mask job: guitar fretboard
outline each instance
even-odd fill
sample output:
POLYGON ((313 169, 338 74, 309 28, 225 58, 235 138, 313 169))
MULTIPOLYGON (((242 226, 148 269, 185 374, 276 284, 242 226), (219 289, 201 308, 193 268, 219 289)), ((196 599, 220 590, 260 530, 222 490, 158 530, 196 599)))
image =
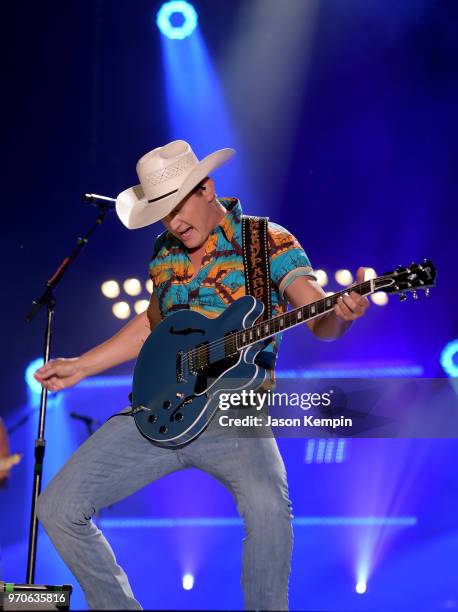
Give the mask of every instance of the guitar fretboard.
POLYGON ((278 333, 328 312, 332 310, 336 304, 339 297, 344 295, 350 291, 363 295, 369 295, 373 290, 373 285, 370 280, 362 283, 332 294, 310 304, 290 310, 285 313, 261 322, 243 330, 234 333, 237 348, 241 349, 261 340, 269 337, 278 333))

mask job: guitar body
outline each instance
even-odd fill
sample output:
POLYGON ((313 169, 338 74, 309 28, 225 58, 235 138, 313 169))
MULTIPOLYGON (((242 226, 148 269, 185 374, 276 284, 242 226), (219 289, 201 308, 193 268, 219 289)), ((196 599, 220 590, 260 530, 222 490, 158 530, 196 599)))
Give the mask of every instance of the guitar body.
POLYGON ((230 305, 219 317, 211 319, 190 310, 177 311, 166 318, 154 329, 142 347, 134 370, 132 400, 135 422, 141 433, 157 445, 169 448, 176 448, 191 442, 204 430, 219 408, 215 397, 219 392, 240 389, 257 389, 265 379, 265 371, 254 363, 255 356, 265 347, 263 342, 257 342, 242 350, 234 350, 234 344, 223 340, 226 335, 252 326, 262 313, 264 308, 262 303, 247 295, 230 305), (190 360, 188 352, 197 348, 198 360, 190 360))

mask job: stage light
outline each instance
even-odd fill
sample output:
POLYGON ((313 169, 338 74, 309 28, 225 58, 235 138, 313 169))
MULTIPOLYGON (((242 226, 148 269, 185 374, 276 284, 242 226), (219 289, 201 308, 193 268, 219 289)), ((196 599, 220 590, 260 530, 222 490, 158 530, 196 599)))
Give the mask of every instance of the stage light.
POLYGON ((134 309, 137 314, 139 314, 146 311, 150 302, 147 300, 137 300, 134 305, 134 309))
POLYGON ((139 280, 135 278, 129 278, 124 281, 123 286, 124 290, 128 295, 132 296, 136 296, 140 294, 142 290, 142 288, 141 284, 139 280))
POLYGON ((344 461, 345 455, 345 439, 339 439, 338 441, 335 458, 335 462, 337 463, 341 463, 344 461))
POLYGON ((347 286, 351 284, 353 281, 353 276, 351 272, 349 270, 345 269, 340 269, 336 271, 335 275, 335 279, 339 284, 343 286, 347 286))
POLYGON ((319 269, 314 271, 314 273, 317 279, 318 284, 322 287, 326 286, 328 282, 328 277, 327 273, 323 270, 319 269))
POLYGON ((364 594, 366 591, 366 582, 364 581, 358 581, 358 583, 356 585, 355 589, 358 594, 364 594))
POLYGON ((313 439, 308 439, 306 446, 304 460, 306 464, 317 463, 341 463, 344 461, 345 439, 340 439, 336 440, 332 439, 321 439, 317 440, 313 439))
POLYGON ((400 365, 388 366, 350 367, 345 367, 343 364, 338 367, 330 368, 308 369, 294 370, 290 369, 286 370, 278 370, 277 374, 279 379, 284 378, 303 378, 307 379, 326 378, 352 378, 397 377, 420 377, 424 375, 424 366, 416 365, 398 366, 400 365))
POLYGON ((458 377, 458 338, 448 343, 441 352, 440 361, 442 367, 449 377, 458 377))
POLYGON ((125 319, 129 317, 130 315, 130 307, 128 303, 124 301, 120 301, 113 304, 112 309, 113 313, 117 318, 121 319, 125 319))
POLYGON ((41 384, 33 377, 34 372, 40 367, 44 364, 43 358, 40 357, 33 360, 27 367, 25 371, 25 380, 31 392, 35 394, 41 394, 42 388, 41 384))
MULTIPOLYGON (((169 517, 159 518, 142 518, 133 516, 121 518, 101 518, 97 526, 108 529, 168 529, 196 527, 243 527, 243 519, 238 517, 216 517, 173 518, 169 517)), ((294 516, 293 524, 300 527, 321 526, 345 526, 352 527, 359 526, 366 527, 370 526, 403 527, 415 527, 418 523, 418 518, 414 516, 332 516, 327 515, 323 516, 294 516)), ((131 376, 129 385, 125 385, 131 387, 131 376)))
POLYGON ((148 279, 145 284, 145 287, 147 291, 151 294, 153 291, 153 284, 151 279, 148 279))
POLYGON ((377 275, 375 269, 371 268, 366 268, 364 274, 364 281, 367 281, 376 278, 377 275))
MULTIPOLYGON (((215 67, 213 54, 208 50, 200 28, 196 27, 192 35, 181 41, 172 40, 167 36, 160 36, 163 59, 163 84, 169 124, 168 134, 173 138, 184 139, 193 143, 193 147, 198 155, 227 146, 232 146, 237 150, 243 148, 237 144, 237 137, 233 124, 233 118, 227 107, 227 97, 220 81, 220 71, 215 67), (202 125, 207 125, 209 114, 211 115, 211 125, 219 129, 202 129, 202 125)), ((230 187, 236 180, 240 186, 243 199, 252 201, 255 199, 248 196, 248 183, 244 178, 247 172, 242 161, 243 156, 238 155, 235 160, 218 172, 218 184, 221 192, 230 191, 230 187)))
POLYGON ((102 283, 101 288, 102 293, 105 297, 110 298, 115 298, 119 296, 120 292, 120 288, 118 283, 114 280, 109 280, 102 283))
POLYGON ((305 463, 309 464, 313 462, 315 446, 315 441, 314 439, 310 439, 307 443, 306 448, 305 459, 305 463))
POLYGON ((388 302, 388 295, 384 292, 380 291, 375 293, 370 296, 370 299, 376 304, 380 306, 385 306, 388 302))
POLYGON ((198 18, 197 12, 191 4, 183 0, 175 0, 163 4, 157 14, 156 22, 158 27, 162 34, 171 39, 175 39, 182 40, 188 37, 193 33, 197 26, 198 18))
POLYGON ((335 441, 331 439, 326 441, 324 460, 325 463, 331 463, 333 460, 334 442, 335 441))
POLYGON ((182 582, 183 589, 187 590, 191 590, 193 588, 194 584, 194 578, 192 574, 188 573, 187 573, 183 575, 182 582))

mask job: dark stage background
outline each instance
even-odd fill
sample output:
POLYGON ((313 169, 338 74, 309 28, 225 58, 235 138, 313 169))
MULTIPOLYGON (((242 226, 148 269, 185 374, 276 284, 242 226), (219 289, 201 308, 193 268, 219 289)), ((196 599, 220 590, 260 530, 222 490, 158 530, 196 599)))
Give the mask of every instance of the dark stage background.
MULTIPOLYGON (((444 345, 458 337, 456 298, 458 43, 458 6, 455 1, 311 0, 202 0, 193 3, 199 14, 199 28, 185 41, 166 40, 156 28, 155 15, 162 3, 142 0, 46 0, 42 2, 6 2, 3 6, 3 229, 1 245, 4 289, 2 303, 3 353, 0 413, 10 429, 29 413, 32 417, 11 435, 12 449, 26 455, 0 494, 3 579, 24 581, 29 495, 36 413, 23 376, 26 366, 41 353, 44 312, 28 325, 23 318, 56 266, 95 219, 96 210, 80 200, 85 191, 113 196, 136 183, 135 162, 147 151, 177 137, 191 141, 199 158, 221 146, 235 146, 239 159, 215 175, 218 195, 239 196, 246 213, 267 215, 297 235, 315 267, 326 270, 331 280, 327 289, 335 290, 334 271, 370 265, 379 273, 431 257, 438 268, 438 286, 429 299, 401 303, 393 296, 385 308, 374 304, 348 335, 334 343, 322 343, 300 328, 283 338, 278 365, 280 370, 375 369, 394 367, 430 378, 447 376, 439 362, 444 345)), ((458 550, 456 440, 419 440, 350 440, 342 462, 305 462, 307 440, 280 440, 297 517, 322 517, 297 527, 291 590, 292 609, 357 610, 458 609, 456 554, 458 550), (368 517, 402 518, 396 525, 326 523, 323 517, 368 517), (367 593, 355 595, 355 582, 367 579, 367 593)), ((109 537, 146 608, 241 608, 239 581, 242 526, 217 527, 210 522, 209 527, 107 526, 109 537), (137 568, 149 564, 163 588, 153 590, 137 568), (181 589, 182 572, 193 571, 195 586, 190 592, 181 589)), ((114 334, 123 323, 112 315, 111 301, 101 295, 100 286, 106 279, 147 278, 147 266, 158 225, 130 232, 111 214, 58 288, 53 356, 75 356, 114 334)), ((111 509, 104 518, 238 517, 230 495, 205 474, 177 474, 111 509)), ((55 403, 48 423, 46 481, 85 437, 84 428, 67 417, 70 408, 102 419, 124 405, 129 386, 123 378, 115 387, 66 391, 55 403)), ((71 579, 44 536, 40 537, 39 580, 52 583, 71 579)), ((129 376, 132 363, 107 373, 114 376, 129 376)), ((82 593, 77 589, 75 601, 83 608, 82 593)))

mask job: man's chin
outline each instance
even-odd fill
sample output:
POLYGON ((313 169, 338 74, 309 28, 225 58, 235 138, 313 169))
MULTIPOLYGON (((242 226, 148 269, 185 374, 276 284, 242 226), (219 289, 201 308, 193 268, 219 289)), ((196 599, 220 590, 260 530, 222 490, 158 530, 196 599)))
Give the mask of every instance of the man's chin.
POLYGON ((183 241, 183 245, 190 251, 193 251, 199 249, 203 244, 205 242, 201 240, 197 237, 187 241, 183 241))
POLYGON ((184 244, 184 245, 188 251, 195 251, 199 249, 202 245, 197 243, 196 244, 192 243, 193 244, 184 244))

